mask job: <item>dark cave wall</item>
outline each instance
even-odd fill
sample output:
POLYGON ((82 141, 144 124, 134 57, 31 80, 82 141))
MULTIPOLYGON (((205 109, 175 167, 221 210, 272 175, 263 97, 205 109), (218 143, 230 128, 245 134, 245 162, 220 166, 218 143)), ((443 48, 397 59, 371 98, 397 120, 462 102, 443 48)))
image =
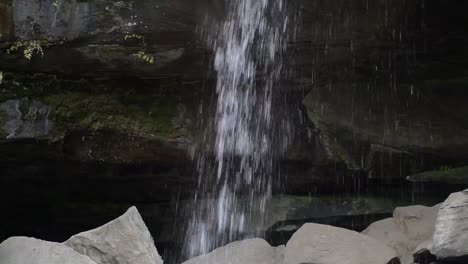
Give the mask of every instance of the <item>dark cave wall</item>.
MULTIPOLYGON (((210 66, 212 54, 203 39, 201 29, 207 16, 219 21, 225 12, 220 0, 188 0, 165 1, 147 0, 129 1, 120 6, 116 2, 62 0, 62 6, 54 9, 49 1, 0 1, 0 70, 5 75, 0 87, 0 136, 0 198, 4 201, 2 211, 11 211, 13 216, 0 225, 13 227, 2 236, 30 234, 56 240, 103 223, 119 215, 132 203, 138 205, 162 248, 174 247, 170 239, 159 239, 162 229, 175 221, 172 200, 187 198, 197 182, 190 152, 204 128, 204 122, 213 110, 215 74, 210 66), (7 49, 19 41, 39 40, 44 50, 44 56, 34 56, 28 61, 21 52, 7 54, 7 49), (155 58, 153 65, 139 60, 133 54, 144 51, 155 58), (5 138, 12 133, 4 125, 11 120, 17 120, 17 136, 5 138), (4 113, 12 105, 19 108, 11 116, 4 113), (145 40, 125 38, 132 34, 142 36, 145 40), (32 131, 26 121, 34 124, 32 131), (38 220, 32 225, 30 218, 38 220)), ((408 0, 301 0, 290 4, 301 11, 297 34, 289 41, 285 59, 284 87, 290 109, 300 112, 296 136, 293 144, 282 159, 281 174, 287 175, 284 191, 291 194, 309 195, 363 193, 388 196, 415 191, 404 178, 411 173, 448 166, 466 165, 468 151, 467 111, 468 37, 466 33, 468 3, 464 1, 408 0)), ((423 191, 443 194, 443 188, 436 184, 423 191)), ((461 187, 448 186, 452 192, 461 187)))
MULTIPOLYGON (((63 0, 57 8, 49 1, 4 1, 0 2, 2 37, 0 59, 0 68, 4 76, 0 92, 1 115, 3 144, 8 144, 1 156, 8 156, 17 142, 29 137, 41 143, 48 158, 92 162, 136 164, 141 163, 169 164, 175 168, 181 163, 190 165, 192 146, 202 134, 214 102, 214 74, 210 66, 212 54, 203 39, 203 26, 222 19, 225 7, 218 0, 142 1, 121 2, 63 0), (28 61, 21 52, 6 52, 11 45, 30 40, 40 41, 45 56, 35 55, 28 61), (152 65, 133 56, 142 50, 155 59, 152 65)), ((293 17, 300 13, 291 30, 298 29, 289 42, 285 57, 284 90, 281 95, 290 98, 288 104, 297 125, 296 133, 293 143, 282 159, 284 174, 291 174, 285 189, 292 192, 309 189, 324 190, 345 181, 329 179, 367 174, 366 178, 401 181, 409 174, 442 167, 464 165, 467 155, 466 99, 467 47, 463 24, 467 20, 462 11, 468 5, 461 0, 445 4, 440 1, 406 0, 352 1, 334 0, 330 1, 303 1, 288 3, 293 17)), ((193 175, 184 176, 190 182, 193 175)))

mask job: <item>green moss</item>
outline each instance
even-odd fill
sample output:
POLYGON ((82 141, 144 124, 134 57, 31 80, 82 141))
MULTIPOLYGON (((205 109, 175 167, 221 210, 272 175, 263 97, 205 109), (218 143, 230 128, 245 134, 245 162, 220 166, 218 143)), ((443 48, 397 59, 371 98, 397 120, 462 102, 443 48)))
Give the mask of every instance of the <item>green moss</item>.
POLYGON ((42 101, 50 107, 51 111, 50 118, 54 123, 54 129, 53 134, 58 137, 73 129, 90 129, 94 130, 107 129, 114 130, 121 133, 125 133, 147 137, 177 138, 190 136, 188 132, 185 113, 185 109, 196 109, 191 96, 170 91, 166 93, 161 93, 158 81, 150 84, 138 80, 130 79, 124 81, 120 80, 96 79, 65 79, 52 75, 41 74, 23 75, 6 72, 4 81, 0 86, 0 103, 12 99, 30 100, 35 99, 42 101))
POLYGON ((173 126, 173 121, 177 116, 178 112, 175 104, 169 100, 165 101, 160 100, 156 100, 150 104, 145 103, 134 105, 124 103, 117 97, 110 95, 95 95, 84 93, 75 93, 71 92, 44 96, 43 100, 51 107, 51 117, 60 128, 64 129, 83 128, 95 130, 110 129, 137 135, 148 137, 157 137, 159 136, 173 138, 186 136, 185 130, 181 127, 177 128, 173 126))
POLYGON ((468 86, 468 77, 463 76, 463 77, 454 78, 445 80, 436 79, 430 80, 425 81, 426 86, 439 88, 444 89, 450 88, 453 89, 457 88, 464 89, 468 86))
POLYGON ((2 139, 9 135, 8 134, 5 130, 4 126, 7 120, 7 116, 5 112, 3 112, 5 111, 0 109, 0 139, 2 139))
POLYGON ((430 171, 425 172, 413 175, 407 177, 407 180, 415 182, 434 182, 454 184, 468 184, 468 166, 460 167, 452 169, 445 169, 430 171))
POLYGON ((76 81, 66 83, 62 83, 58 81, 55 75, 36 74, 25 76, 21 75, 17 75, 13 73, 9 72, 4 72, 4 79, 2 83, 0 83, 0 102, 3 102, 12 99, 31 97, 39 97, 45 93, 55 92, 59 88, 65 85, 72 88, 76 86, 72 84, 78 82, 76 81))
POLYGON ((14 0, 0 0, 0 4, 3 4, 9 6, 13 6, 13 4, 14 0))

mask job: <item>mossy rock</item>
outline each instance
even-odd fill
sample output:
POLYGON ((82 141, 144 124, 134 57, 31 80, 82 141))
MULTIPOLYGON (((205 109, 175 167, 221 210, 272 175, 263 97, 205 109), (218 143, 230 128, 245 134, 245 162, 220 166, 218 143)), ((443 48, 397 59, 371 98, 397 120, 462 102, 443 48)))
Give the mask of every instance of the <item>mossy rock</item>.
POLYGON ((453 168, 442 168, 438 170, 424 172, 417 174, 411 175, 407 177, 407 181, 418 182, 432 182, 452 184, 468 184, 468 165, 463 167, 453 168))
POLYGON ((43 98, 44 102, 51 107, 51 119, 55 122, 57 126, 63 130, 76 129, 101 130, 112 130, 148 138, 164 137, 169 138, 176 138, 189 136, 185 124, 178 124, 178 119, 183 112, 184 107, 166 97, 158 100, 154 100, 149 104, 144 103, 136 105, 128 104, 119 98, 115 96, 107 94, 96 95, 84 93, 72 92, 58 94, 48 95, 43 98))
POLYGON ((178 82, 169 80, 160 81, 156 80, 150 83, 138 79, 126 78, 121 80, 70 78, 48 74, 32 74, 28 75, 6 72, 4 80, 0 87, 0 103, 13 99, 21 99, 38 100, 43 102, 50 107, 50 119, 56 126, 54 134, 60 135, 74 129, 105 130, 113 130, 120 133, 125 133, 148 138, 162 137, 171 139, 182 137, 188 137, 195 111, 196 104, 193 100, 192 91, 183 90, 177 87, 178 82), (162 86, 170 84, 170 89, 163 90, 162 86))

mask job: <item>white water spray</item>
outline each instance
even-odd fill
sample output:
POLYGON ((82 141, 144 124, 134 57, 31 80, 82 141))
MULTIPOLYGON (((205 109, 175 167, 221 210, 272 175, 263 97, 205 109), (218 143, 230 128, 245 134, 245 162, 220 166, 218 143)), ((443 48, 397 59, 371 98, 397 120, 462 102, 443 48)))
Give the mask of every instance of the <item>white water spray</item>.
POLYGON ((241 239, 253 234, 245 234, 245 224, 259 219, 252 219, 252 212, 266 216, 265 206, 272 193, 274 159, 287 143, 288 136, 280 134, 279 130, 288 126, 275 117, 275 112, 282 109, 275 109, 275 97, 282 68, 282 56, 287 38, 288 17, 283 0, 234 0, 229 2, 227 18, 215 33, 209 36, 209 40, 216 53, 214 64, 217 75, 216 92, 217 90, 216 137, 214 147, 214 162, 208 162, 203 156, 198 164, 199 178, 199 186, 195 201, 194 210, 185 243, 188 256, 193 256, 206 253, 215 248, 236 239, 241 239))

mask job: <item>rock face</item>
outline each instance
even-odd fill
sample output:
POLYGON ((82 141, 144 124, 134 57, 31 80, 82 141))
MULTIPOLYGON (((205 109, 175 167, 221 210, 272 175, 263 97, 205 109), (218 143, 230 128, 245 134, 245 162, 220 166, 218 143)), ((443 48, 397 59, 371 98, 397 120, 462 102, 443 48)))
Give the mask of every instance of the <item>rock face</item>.
POLYGON ((250 239, 248 240, 240 241, 229 244, 226 246, 219 248, 208 254, 191 259, 182 264, 229 264, 233 263, 252 264, 283 264, 283 254, 284 246, 275 248, 271 246, 265 240, 259 239, 250 239))
POLYGON ((393 217, 374 223, 367 228, 363 233, 378 240, 395 249, 402 263, 412 263, 413 259, 413 254, 415 250, 422 242, 426 241, 432 237, 434 230, 434 225, 439 205, 433 207, 417 206, 412 206, 396 208, 394 212, 393 217))
POLYGON ((433 241, 433 247, 431 252, 441 259, 468 257, 468 221, 466 221, 468 218, 468 190, 451 194, 441 206, 436 219, 433 241))
POLYGON ((43 241, 38 239, 23 237, 12 237, 0 244, 0 263, 5 264, 97 264, 86 256, 78 253, 72 249, 62 244, 43 241))
POLYGON ((97 263, 102 264, 125 264, 129 263, 136 264, 162 264, 163 262, 157 251, 152 238, 137 209, 133 206, 125 214, 118 218, 101 227, 85 232, 76 235, 67 240, 64 244, 74 249, 75 251, 88 256, 97 263))
MULTIPOLYGON (((378 171, 374 163, 387 162, 378 156, 395 154, 389 160, 396 164, 395 160, 417 160, 415 153, 429 155, 433 153, 445 161, 445 165, 452 161, 467 155, 467 116, 466 109, 463 105, 467 98, 466 79, 463 73, 468 67, 466 60, 455 67, 450 66, 450 58, 462 57, 466 46, 466 32, 456 25, 466 20, 466 15, 458 11, 461 5, 444 5, 435 1, 429 1, 422 12, 417 11, 421 5, 419 1, 393 1, 386 7, 375 1, 368 8, 369 12, 365 15, 360 11, 365 10, 366 1, 329 1, 325 4, 319 1, 312 8, 312 3, 318 1, 309 1, 311 7, 304 12, 308 23, 306 33, 318 35, 313 42, 317 47, 317 60, 310 60, 301 65, 304 72, 314 69, 318 74, 308 74, 314 78, 311 91, 304 101, 310 117, 320 130, 325 140, 329 142, 331 151, 338 153, 346 162, 350 168, 367 168, 371 177, 378 178, 385 176, 394 177, 405 177, 415 171, 409 166, 397 166, 400 171, 387 174, 388 170, 378 171), (456 44, 438 32, 443 28, 451 28, 450 32, 464 40, 456 44), (322 17, 328 15, 326 9, 337 10, 346 10, 346 16, 330 16, 331 23, 322 17), (406 41, 417 43, 421 37, 431 43, 429 49, 405 44, 406 41), (320 39, 322 28, 333 28, 333 33, 325 40, 320 39), (416 61, 422 62, 424 66, 420 67, 405 60, 413 54, 416 61), (374 156, 373 146, 390 147, 374 156), (440 23, 434 18, 448 16, 444 23, 440 23), (422 19, 428 22, 422 30, 419 23, 422 19), (457 48, 451 48, 449 53, 445 45, 452 43, 457 48), (392 9, 390 17, 395 18, 388 21, 385 14, 392 9), (393 34, 397 28, 405 28, 397 34, 393 34), (335 19, 348 21, 338 24, 335 19), (449 109, 463 109, 458 112, 449 109), (315 20, 310 13, 315 13, 315 20)), ((303 51, 297 53, 305 62, 307 50, 304 46, 303 51)))
POLYGON ((393 249, 373 238, 360 234, 356 232, 330 226, 314 224, 306 224, 294 234, 286 246, 285 253, 285 264, 299 264, 303 263, 326 264, 367 264, 371 263, 376 264, 386 264, 395 259, 397 255, 393 249))
POLYGON ((16 99, 14 100, 9 100, 3 103, 0 103, 0 111, 4 111, 4 124, 3 129, 6 133, 6 139, 23 138, 40 138, 48 135, 52 125, 48 118, 49 112, 49 108, 41 102, 36 100, 27 103, 21 100, 16 99), (23 114, 22 108, 24 112, 23 114))

